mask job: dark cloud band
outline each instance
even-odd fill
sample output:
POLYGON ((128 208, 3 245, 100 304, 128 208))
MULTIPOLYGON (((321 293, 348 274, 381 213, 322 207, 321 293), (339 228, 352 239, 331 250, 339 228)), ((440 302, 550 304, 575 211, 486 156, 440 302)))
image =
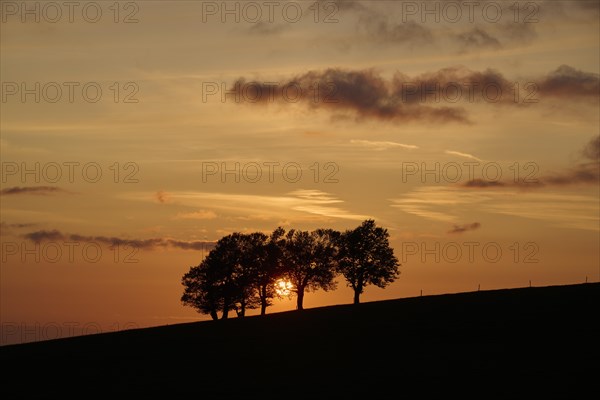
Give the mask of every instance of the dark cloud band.
POLYGON ((58 187, 48 186, 37 186, 33 187, 11 187, 0 190, 0 195, 15 195, 24 194, 45 195, 58 193, 63 192, 61 193, 66 193, 66 191, 58 187))
POLYGON ((36 243, 40 243, 50 241, 62 241, 85 242, 102 244, 110 246, 123 246, 149 250, 159 248, 170 247, 188 250, 204 250, 212 248, 216 242, 206 241, 185 241, 168 238, 134 239, 126 239, 117 237, 95 236, 90 236, 75 234, 65 234, 57 230, 40 230, 32 232, 23 235, 24 238, 36 243))

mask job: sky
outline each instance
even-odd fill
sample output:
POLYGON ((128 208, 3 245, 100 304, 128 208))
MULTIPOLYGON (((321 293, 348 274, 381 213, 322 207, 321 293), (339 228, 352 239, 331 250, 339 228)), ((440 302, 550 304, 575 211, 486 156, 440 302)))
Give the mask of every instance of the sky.
MULTIPOLYGON (((388 230, 392 247, 401 264, 401 277, 384 289, 367 287, 360 300, 367 301, 479 290, 600 281, 599 134, 600 10, 598 1, 307 1, 167 1, 1 2, 0 121, 2 176, 0 196, 2 257, 0 269, 1 345, 76 335, 209 319, 180 303, 182 275, 201 261, 215 241, 231 232, 271 232, 276 228, 311 230, 319 228, 352 229, 369 217, 388 230)), ((304 308, 352 303, 352 292, 341 278, 336 291, 307 293, 304 308)), ((267 312, 294 310, 294 299, 280 299, 267 312)))

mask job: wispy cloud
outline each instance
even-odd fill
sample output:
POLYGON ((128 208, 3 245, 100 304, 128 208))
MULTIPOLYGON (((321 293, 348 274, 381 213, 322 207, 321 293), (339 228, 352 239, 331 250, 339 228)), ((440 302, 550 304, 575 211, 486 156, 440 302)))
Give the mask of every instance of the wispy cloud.
POLYGON ((16 229, 21 229, 28 228, 38 225, 34 223, 6 223, 2 221, 1 223, 0 221, 0 235, 5 236, 5 235, 9 235, 13 232, 12 231, 16 229))
POLYGON ((478 178, 467 181, 463 184, 462 185, 463 187, 472 188, 489 188, 502 187, 506 187, 511 185, 511 182, 507 183, 499 181, 488 181, 478 178))
MULTIPOLYGON (((336 10, 342 11, 365 12, 368 10, 360 1, 354 0, 316 0, 320 3, 333 4, 336 10)), ((307 15, 311 15, 310 10, 306 10, 307 15)))
MULTIPOLYGON (((254 215, 259 215, 278 220, 285 219, 303 220, 309 215, 330 218, 357 220, 364 220, 372 216, 355 213, 337 206, 344 203, 344 201, 329 193, 318 190, 299 189, 280 196, 272 196, 248 194, 234 194, 214 192, 176 191, 169 193, 171 200, 179 206, 192 207, 204 207, 209 203, 211 208, 225 211, 229 213, 245 216, 254 215)), ((153 197, 147 193, 138 192, 122 195, 129 199, 147 201, 153 197)))
MULTIPOLYGON (((447 24, 444 30, 431 29, 431 24, 423 23, 418 13, 404 13, 402 7, 382 7, 372 6, 378 2, 337 1, 333 2, 340 11, 352 12, 358 17, 356 22, 357 34, 368 38, 370 42, 380 45, 390 45, 407 46, 411 48, 418 46, 437 46, 442 45, 456 47, 462 52, 473 50, 477 51, 487 49, 496 50, 509 45, 517 45, 536 37, 535 30, 530 24, 519 24, 509 23, 487 24, 484 30, 476 20, 476 27, 464 30, 461 24, 447 24)), ((511 11, 507 5, 499 5, 506 16, 511 11)), ((494 5, 498 8, 499 4, 495 1, 494 5)))
POLYGON ((557 173, 546 174, 538 178, 532 179, 527 181, 523 179, 516 181, 488 181, 480 179, 474 179, 461 184, 462 187, 469 188, 509 188, 532 189, 540 188, 550 186, 562 186, 582 184, 589 185, 589 184, 596 185, 600 183, 600 135, 588 141, 584 148, 580 151, 580 155, 583 159, 576 165, 557 173))
POLYGON ((260 21, 247 28, 247 32, 254 35, 267 36, 281 33, 289 25, 285 24, 279 24, 271 23, 263 21, 260 21))
POLYGON ((458 34, 455 38, 460 44, 463 48, 485 48, 498 49, 502 47, 502 46, 499 40, 486 31, 479 27, 476 27, 468 31, 458 34))
POLYGON ((379 16, 370 14, 361 18, 360 23, 369 36, 378 43, 419 45, 432 43, 434 39, 431 29, 427 26, 411 20, 401 23, 393 22, 379 16))
POLYGON ((600 222, 598 206, 598 198, 585 196, 567 195, 557 195, 537 193, 525 196, 516 201, 492 203, 485 205, 485 210, 494 213, 525 218, 545 221, 552 225, 568 228, 595 231, 600 231, 600 222))
POLYGON ((0 227, 5 228, 14 228, 18 229, 30 227, 37 225, 38 224, 32 223, 10 223, 0 222, 0 227))
POLYGON ((454 225, 452 229, 447 233, 451 234, 458 234, 473 230, 479 229, 481 227, 481 223, 475 222, 474 223, 458 225, 454 225))
POLYGON ((213 247, 216 242, 210 241, 186 241, 168 238, 132 239, 126 238, 102 236, 94 236, 75 234, 65 234, 58 230, 55 229, 51 230, 40 230, 24 234, 23 237, 35 243, 40 243, 48 241, 63 241, 82 242, 102 244, 110 246, 122 246, 148 250, 170 247, 188 250, 202 250, 213 247))
POLYGON ((419 146, 387 141, 380 141, 360 140, 352 139, 349 143, 359 145, 366 147, 371 148, 378 151, 385 150, 393 148, 412 149, 417 149, 419 146))
POLYGON ((471 154, 455 151, 450 150, 446 150, 445 153, 451 155, 455 155, 461 157, 467 158, 482 162, 483 160, 471 154))
POLYGON ((154 196, 157 201, 162 204, 168 203, 170 201, 170 197, 168 193, 162 190, 155 193, 154 196))
POLYGON ((395 199, 391 199, 392 207, 400 209, 404 212, 432 220, 453 223, 457 223, 460 218, 459 214, 464 211, 465 207, 486 201, 490 198, 486 193, 467 191, 460 191, 451 187, 446 187, 429 186, 418 188, 410 192, 401 198, 395 199))
POLYGON ((512 190, 490 190, 464 191, 457 187, 435 186, 417 188, 398 199, 391 199, 391 206, 409 214, 436 221, 452 223, 460 227, 459 221, 477 212, 499 214, 544 221, 551 225, 586 230, 600 231, 600 219, 597 197, 578 195, 555 193, 525 192, 512 190))
POLYGON ((65 190, 58 187, 50 186, 35 186, 31 187, 11 187, 0 190, 0 195, 19 195, 23 194, 42 195, 48 195, 60 193, 70 193, 65 190))
POLYGON ((600 162, 600 135, 599 135, 588 142, 581 152, 583 157, 592 161, 600 162))
POLYGON ((338 199, 334 196, 328 193, 319 190, 311 189, 300 189, 287 193, 290 195, 303 199, 310 201, 318 202, 320 204, 327 204, 340 203, 344 201, 338 199))
POLYGON ((562 100, 583 99, 593 98, 598 99, 600 96, 600 75, 596 73, 590 73, 579 70, 567 65, 561 65, 538 82, 539 91, 541 95, 556 97, 562 100))
POLYGON ((175 218, 176 219, 194 219, 201 220, 214 219, 218 216, 217 215, 214 211, 206 210, 201 210, 192 212, 184 213, 178 213, 175 218))

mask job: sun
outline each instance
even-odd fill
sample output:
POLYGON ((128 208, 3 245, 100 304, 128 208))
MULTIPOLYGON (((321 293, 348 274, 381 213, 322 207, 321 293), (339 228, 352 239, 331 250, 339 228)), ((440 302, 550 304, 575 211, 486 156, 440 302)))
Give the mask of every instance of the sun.
POLYGON ((293 288, 293 284, 289 281, 282 279, 280 279, 275 282, 275 290, 277 294, 278 295, 283 297, 286 296, 290 296, 293 288))

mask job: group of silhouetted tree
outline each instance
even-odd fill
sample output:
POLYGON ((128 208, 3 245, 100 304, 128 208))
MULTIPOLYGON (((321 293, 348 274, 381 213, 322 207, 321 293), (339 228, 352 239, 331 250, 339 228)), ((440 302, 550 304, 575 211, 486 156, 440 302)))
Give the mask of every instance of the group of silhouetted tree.
POLYGON ((248 309, 260 308, 263 316, 277 294, 275 284, 279 280, 290 282, 294 286, 290 289, 297 296, 297 309, 303 309, 304 292, 322 289, 326 291, 336 289, 335 277, 339 274, 343 275, 349 285, 354 291, 354 304, 358 303, 366 285, 373 285, 383 288, 399 276, 399 264, 389 244, 387 230, 376 226, 374 220, 366 220, 355 229, 340 232, 329 229, 318 229, 310 232, 292 229, 287 232, 280 226, 269 235, 257 232, 248 234, 234 233, 221 238, 203 261, 197 266, 193 266, 182 278, 184 292, 181 299, 184 305, 192 306, 200 312, 209 315, 214 319, 218 319, 218 312, 222 312, 222 319, 227 319, 230 310, 235 310, 239 317, 243 317, 248 309))

